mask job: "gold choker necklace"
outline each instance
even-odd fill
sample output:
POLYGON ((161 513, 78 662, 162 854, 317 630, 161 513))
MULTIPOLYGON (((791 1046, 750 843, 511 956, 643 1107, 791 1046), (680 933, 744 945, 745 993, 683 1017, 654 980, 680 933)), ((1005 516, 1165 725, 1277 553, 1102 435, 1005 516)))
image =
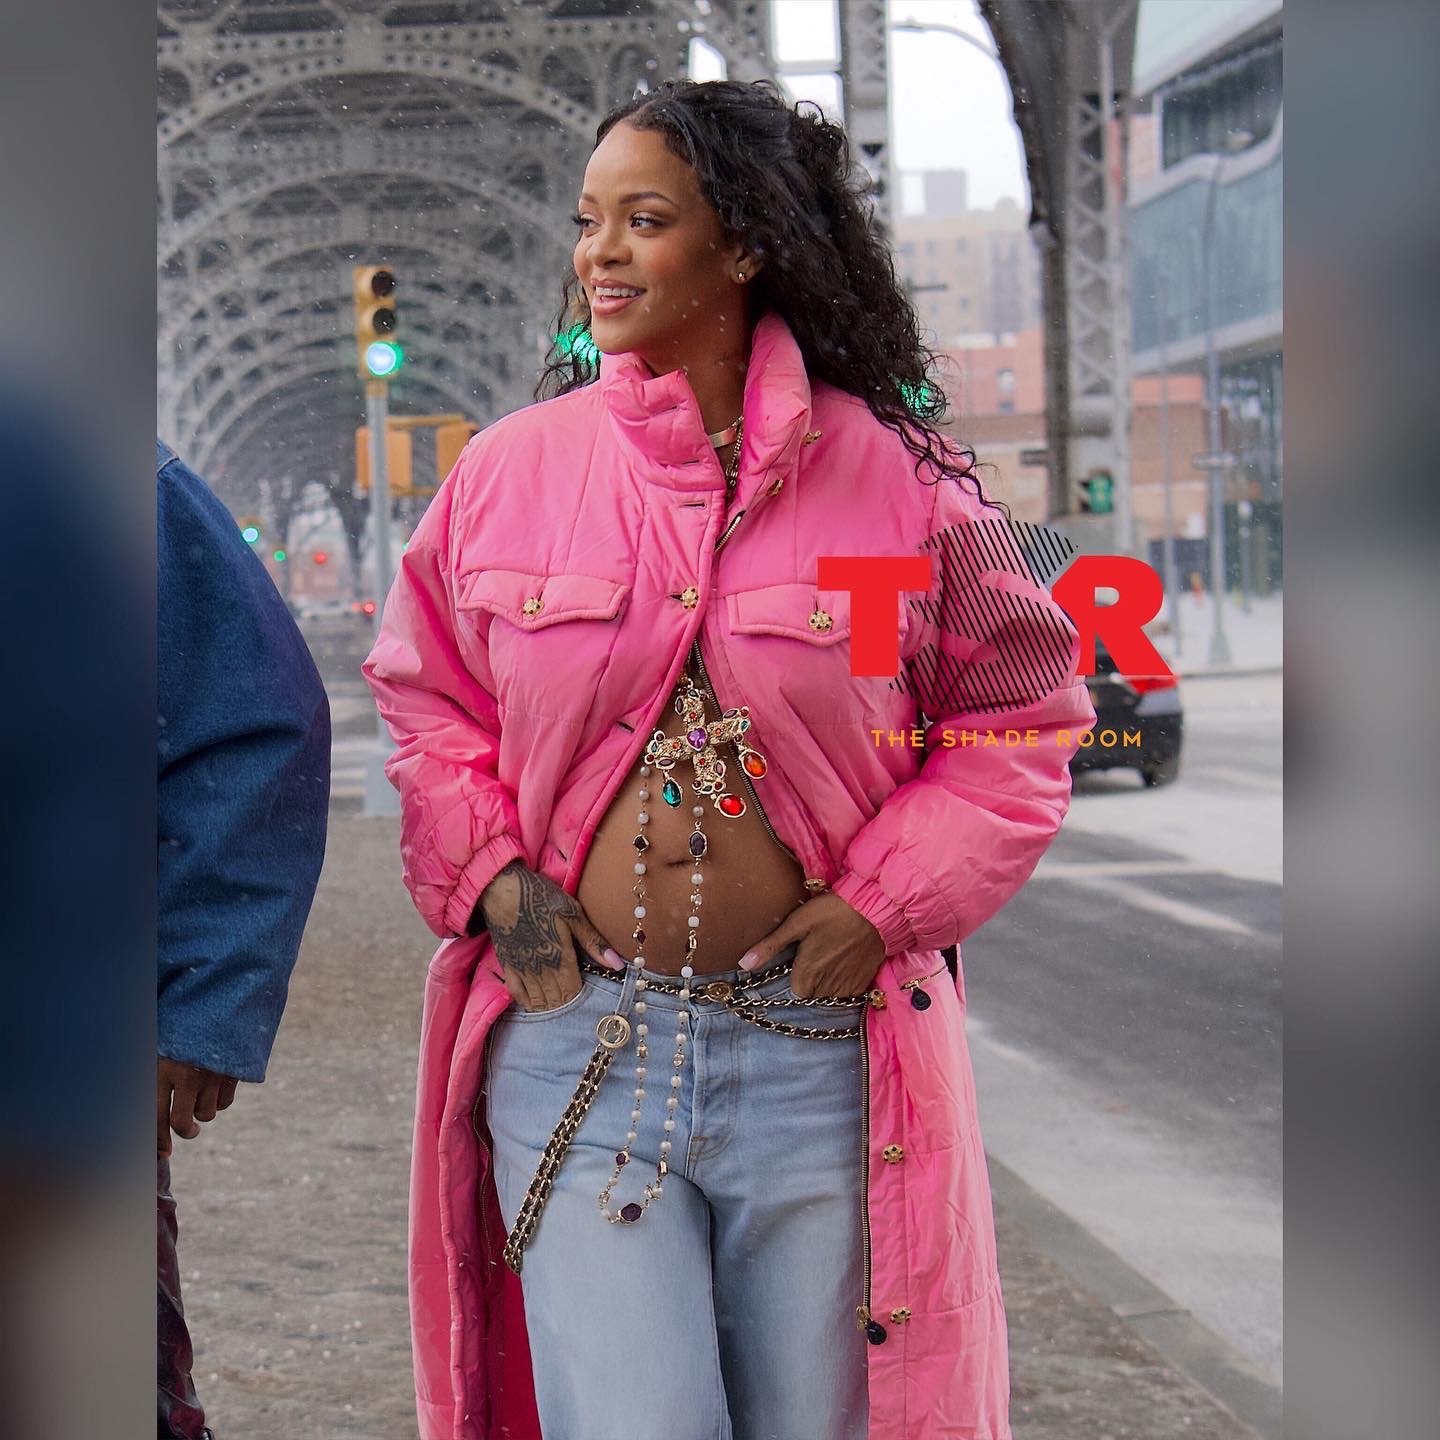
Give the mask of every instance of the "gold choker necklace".
POLYGON ((707 438, 713 447, 718 449, 732 442, 736 437, 737 428, 741 420, 737 416, 737 420, 723 430, 707 434, 707 438))

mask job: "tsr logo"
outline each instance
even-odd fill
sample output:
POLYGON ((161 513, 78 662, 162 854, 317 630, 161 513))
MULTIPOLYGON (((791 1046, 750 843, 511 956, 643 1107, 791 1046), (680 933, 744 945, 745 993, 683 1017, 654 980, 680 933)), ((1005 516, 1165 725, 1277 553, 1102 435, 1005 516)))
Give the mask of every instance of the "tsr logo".
MULTIPOLYGON (((1153 567, 1133 557, 1118 555, 1080 555, 1053 584, 1049 593, 1074 624, 1080 642, 1076 674, 1094 674, 1097 634, 1123 674, 1171 678, 1171 671, 1142 628, 1160 612, 1164 585, 1153 567), (1119 599, 1109 605, 1097 603, 1096 592, 1103 587, 1115 591, 1119 599)), ((894 676, 900 667, 899 640, 895 622, 900 593, 935 594, 936 558, 931 555, 904 556, 822 556, 817 559, 817 588, 850 593, 852 676, 894 676)), ((940 549, 948 613, 939 619, 940 628, 971 638, 977 650, 990 638, 1002 652, 1004 633, 1036 600, 1024 590, 1045 594, 1024 563, 997 563, 992 547, 993 532, 974 543, 940 549)), ((980 522, 965 528, 975 533, 994 522, 980 522)))

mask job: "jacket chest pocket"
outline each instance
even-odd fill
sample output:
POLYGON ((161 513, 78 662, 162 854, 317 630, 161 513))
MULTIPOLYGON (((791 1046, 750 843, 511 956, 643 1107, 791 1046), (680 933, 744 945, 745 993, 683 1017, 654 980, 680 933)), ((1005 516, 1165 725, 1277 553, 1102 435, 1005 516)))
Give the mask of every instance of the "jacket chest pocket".
POLYGON ((631 589, 629 583, 587 574, 496 568, 484 568, 463 577, 458 581, 456 607, 462 627, 474 626, 470 639, 482 632, 498 701, 510 711, 555 719, 583 719, 595 701, 597 688, 610 660, 631 589))
MULTIPOLYGON (((725 597, 734 672, 741 689, 762 684, 773 689, 779 702, 811 726, 861 723, 886 724, 891 714, 906 715, 914 708, 894 689, 894 676, 857 676, 851 674, 853 616, 849 592, 821 591, 803 581, 736 591, 725 597)), ((910 622, 902 594, 896 609, 896 626, 903 655, 910 622)))

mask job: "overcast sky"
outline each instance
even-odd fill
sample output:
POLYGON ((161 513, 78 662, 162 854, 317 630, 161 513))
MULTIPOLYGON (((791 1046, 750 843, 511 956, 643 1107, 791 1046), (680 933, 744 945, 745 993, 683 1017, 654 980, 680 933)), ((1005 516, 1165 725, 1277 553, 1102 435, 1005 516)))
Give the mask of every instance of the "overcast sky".
MULTIPOLYGON (((893 166, 901 170, 961 168, 969 174, 969 204, 988 209, 1004 194, 1028 208, 1029 194, 1023 171, 1019 134, 1012 120, 1009 88, 1000 65, 960 38, 942 33, 920 34, 899 32, 890 35, 893 166)), ((774 0, 776 56, 783 62, 805 59, 834 62, 835 46, 834 0, 774 0)), ((907 18, 964 29, 993 51, 993 41, 972 0, 889 0, 890 23, 907 18)), ((791 80, 796 93, 833 104, 834 84, 791 80)))

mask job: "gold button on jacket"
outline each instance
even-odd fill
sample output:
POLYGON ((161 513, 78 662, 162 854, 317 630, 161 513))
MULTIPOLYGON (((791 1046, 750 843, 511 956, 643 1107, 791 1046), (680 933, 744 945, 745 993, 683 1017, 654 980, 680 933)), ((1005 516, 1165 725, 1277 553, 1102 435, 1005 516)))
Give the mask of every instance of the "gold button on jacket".
POLYGON ((899 1163, 904 1157, 903 1147, 897 1144, 889 1144, 882 1150, 882 1157, 887 1163, 894 1164, 899 1163))
POLYGON ((811 628, 819 632, 829 631, 833 624, 832 617, 822 609, 817 609, 808 617, 811 628))
POLYGON ((523 613, 527 615, 533 615, 539 612, 542 607, 543 601, 538 597, 531 597, 526 599, 522 607, 523 613))

